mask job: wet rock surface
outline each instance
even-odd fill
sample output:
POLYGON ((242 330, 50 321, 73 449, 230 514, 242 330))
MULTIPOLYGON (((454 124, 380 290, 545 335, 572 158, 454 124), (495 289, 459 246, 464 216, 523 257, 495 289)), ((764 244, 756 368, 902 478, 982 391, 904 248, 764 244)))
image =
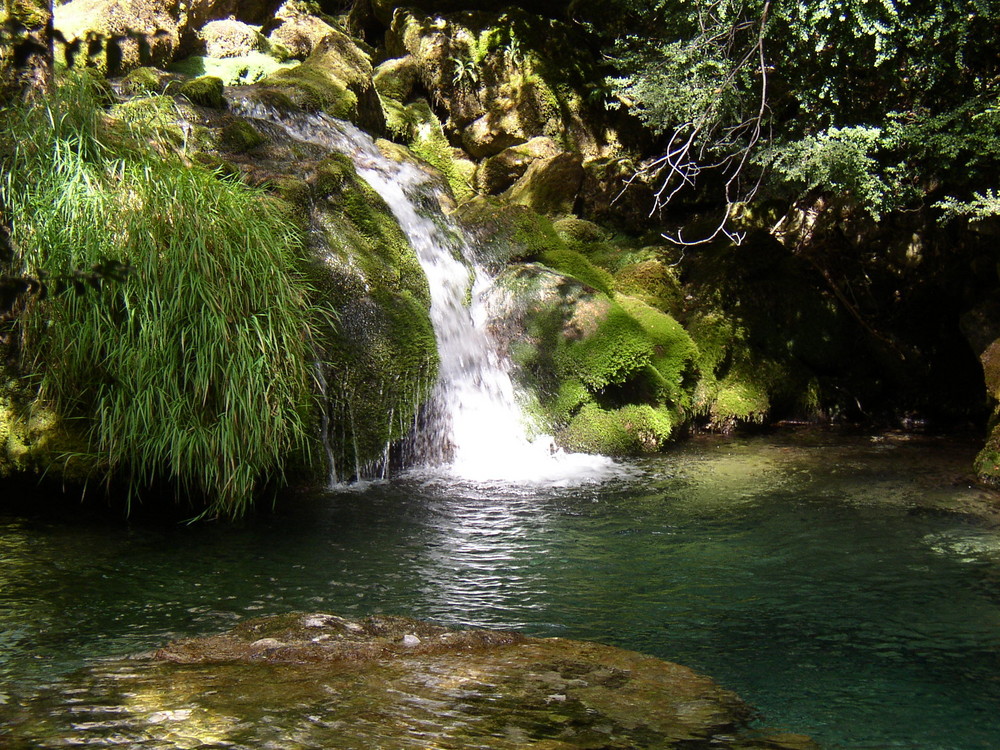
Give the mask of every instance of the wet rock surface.
POLYGON ((801 736, 756 734, 745 730, 752 710, 735 695, 686 667, 598 643, 533 638, 510 632, 482 630, 459 631, 407 618, 380 616, 354 621, 326 613, 284 615, 247 621, 220 635, 179 641, 133 659, 104 662, 75 676, 61 692, 74 692, 73 716, 46 711, 45 695, 22 707, 22 720, 6 738, 15 747, 111 746, 120 745, 165 748, 223 747, 344 748, 617 748, 729 747, 736 748, 813 748, 811 741, 801 736))

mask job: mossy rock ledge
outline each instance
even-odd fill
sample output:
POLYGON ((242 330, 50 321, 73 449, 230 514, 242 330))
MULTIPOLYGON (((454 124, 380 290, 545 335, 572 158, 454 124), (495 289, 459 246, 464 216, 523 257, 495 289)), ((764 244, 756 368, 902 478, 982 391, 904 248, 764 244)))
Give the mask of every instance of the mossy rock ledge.
MULTIPOLYGON (((816 748, 806 737, 764 736, 746 729, 752 710, 734 694, 686 667, 601 644, 489 630, 455 630, 403 617, 377 616, 355 621, 324 613, 297 613, 249 620, 220 635, 175 642, 132 660, 104 663, 78 674, 82 714, 92 702, 95 711, 114 707, 116 737, 127 743, 171 747, 400 748, 424 747, 570 750, 574 748, 670 748, 705 744, 721 748, 816 748)), ((93 725, 78 720, 61 742, 83 741, 93 725)))

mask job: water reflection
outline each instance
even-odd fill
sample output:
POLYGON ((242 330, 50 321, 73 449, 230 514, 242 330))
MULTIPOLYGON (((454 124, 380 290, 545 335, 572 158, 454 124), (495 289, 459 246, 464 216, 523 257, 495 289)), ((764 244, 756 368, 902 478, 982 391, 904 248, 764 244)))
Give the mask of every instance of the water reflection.
POLYGON ((415 564, 421 584, 421 594, 435 619, 450 623, 482 626, 501 623, 509 627, 523 627, 527 621, 511 621, 508 615, 510 601, 520 601, 525 609, 537 608, 547 589, 546 581, 531 562, 549 553, 547 541, 552 530, 548 512, 528 495, 489 485, 467 485, 458 502, 439 491, 433 491, 425 501, 428 515, 422 554, 415 564))

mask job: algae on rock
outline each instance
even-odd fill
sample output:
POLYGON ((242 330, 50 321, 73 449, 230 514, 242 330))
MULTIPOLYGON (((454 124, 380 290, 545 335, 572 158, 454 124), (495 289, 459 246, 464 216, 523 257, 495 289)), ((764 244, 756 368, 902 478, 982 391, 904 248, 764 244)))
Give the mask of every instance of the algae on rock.
POLYGON ((379 95, 372 80, 373 68, 370 54, 343 32, 333 30, 315 46, 305 61, 295 67, 279 70, 264 79, 263 84, 284 94, 299 107, 307 111, 321 111, 338 118, 348 120, 375 135, 382 135, 386 127, 385 116, 379 95))
POLYGON ((372 188, 358 177, 348 157, 333 154, 320 163, 312 179, 313 221, 323 240, 314 250, 320 257, 322 275, 317 275, 317 282, 339 311, 339 324, 326 342, 327 394, 333 409, 331 417, 336 433, 332 446, 339 479, 370 476, 386 471, 389 447, 411 430, 419 407, 428 396, 436 378, 437 356, 435 339, 429 316, 430 292, 414 252, 388 207, 372 188))

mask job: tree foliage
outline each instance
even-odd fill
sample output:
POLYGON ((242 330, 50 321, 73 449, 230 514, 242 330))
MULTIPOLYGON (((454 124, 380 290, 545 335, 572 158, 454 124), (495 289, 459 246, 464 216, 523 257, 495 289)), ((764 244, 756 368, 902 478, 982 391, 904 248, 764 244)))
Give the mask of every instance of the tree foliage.
POLYGON ((992 202, 972 197, 995 186, 1000 158, 999 142, 1000 62, 995 46, 995 23, 1000 14, 1000 0, 801 0, 771 5, 767 0, 623 0, 637 17, 646 19, 645 31, 620 39, 615 56, 620 73, 613 80, 621 100, 655 131, 664 135, 662 156, 648 165, 647 176, 659 181, 661 201, 702 195, 706 186, 722 184, 725 203, 749 199, 762 178, 770 193, 793 198, 810 190, 823 189, 859 202, 872 214, 950 197, 952 209, 966 201, 971 210, 989 211, 992 202), (681 176, 675 168, 678 141, 691 137, 690 164, 681 176))

